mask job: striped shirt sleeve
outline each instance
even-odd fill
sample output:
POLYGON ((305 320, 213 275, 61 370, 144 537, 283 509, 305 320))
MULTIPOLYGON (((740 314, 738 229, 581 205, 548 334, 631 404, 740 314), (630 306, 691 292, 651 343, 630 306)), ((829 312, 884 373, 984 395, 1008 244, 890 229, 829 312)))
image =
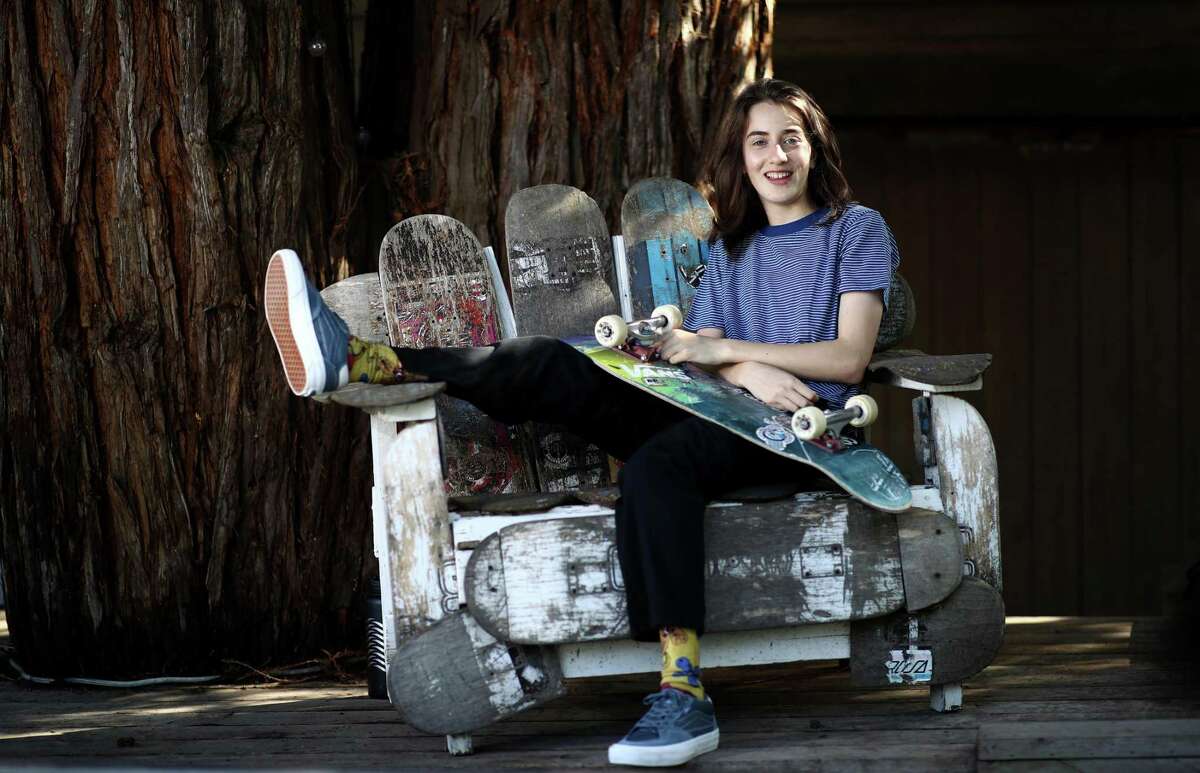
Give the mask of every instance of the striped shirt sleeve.
POLYGON ((853 213, 854 220, 846 224, 837 258, 837 293, 883 290, 885 305, 893 271, 899 266, 900 257, 894 237, 882 216, 875 210, 864 207, 856 207, 853 213))
POLYGON ((724 287, 726 254, 723 242, 719 239, 710 246, 708 259, 705 266, 705 272, 691 304, 683 326, 685 330, 695 332, 703 328, 716 328, 725 331, 724 305, 721 298, 724 287))

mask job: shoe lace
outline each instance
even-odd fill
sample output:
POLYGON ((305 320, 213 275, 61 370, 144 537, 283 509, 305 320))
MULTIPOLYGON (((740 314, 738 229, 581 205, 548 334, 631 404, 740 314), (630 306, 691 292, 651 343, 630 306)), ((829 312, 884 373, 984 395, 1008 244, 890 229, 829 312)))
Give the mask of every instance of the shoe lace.
POLYGON ((658 692, 647 695, 642 702, 651 707, 635 726, 635 729, 639 727, 657 729, 669 724, 684 711, 685 707, 684 695, 677 690, 665 689, 658 692))

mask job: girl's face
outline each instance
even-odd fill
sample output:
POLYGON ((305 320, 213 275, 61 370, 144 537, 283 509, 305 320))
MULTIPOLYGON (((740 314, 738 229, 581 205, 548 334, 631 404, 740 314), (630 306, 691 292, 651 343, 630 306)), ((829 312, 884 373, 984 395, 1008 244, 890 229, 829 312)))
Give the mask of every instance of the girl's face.
POLYGON ((813 149, 808 141, 801 116, 791 107, 773 102, 760 102, 751 107, 743 140, 743 156, 746 174, 762 202, 769 224, 776 225, 791 222, 812 213, 817 209, 809 194, 807 183, 813 149))

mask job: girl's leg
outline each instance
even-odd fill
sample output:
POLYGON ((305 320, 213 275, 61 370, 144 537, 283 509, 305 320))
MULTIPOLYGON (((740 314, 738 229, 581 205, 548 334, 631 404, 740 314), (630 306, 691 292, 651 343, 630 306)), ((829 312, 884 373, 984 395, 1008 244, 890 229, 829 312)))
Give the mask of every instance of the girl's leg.
POLYGON ((448 395, 470 401, 490 416, 509 425, 531 420, 561 425, 621 460, 628 459, 646 440, 672 424, 688 418, 689 414, 605 373, 580 352, 556 339, 538 336, 505 340, 487 347, 455 348, 395 349, 407 377, 446 382, 448 395))
POLYGON ((750 485, 784 481, 811 481, 813 489, 826 487, 825 478, 811 469, 765 450, 705 420, 690 417, 655 434, 629 458, 620 475, 621 497, 616 506, 618 553, 625 582, 633 638, 642 641, 659 641, 660 629, 670 626, 704 631, 704 554, 703 513, 708 502, 725 492, 750 485))

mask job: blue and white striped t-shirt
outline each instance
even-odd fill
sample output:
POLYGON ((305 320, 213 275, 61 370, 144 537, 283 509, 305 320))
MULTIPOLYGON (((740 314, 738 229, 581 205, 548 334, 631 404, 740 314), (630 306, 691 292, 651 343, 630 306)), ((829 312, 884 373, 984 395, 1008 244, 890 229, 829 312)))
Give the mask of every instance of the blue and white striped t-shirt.
MULTIPOLYGON (((744 252, 738 260, 730 260, 722 240, 713 242, 701 282, 683 326, 693 332, 703 328, 720 328, 726 338, 762 343, 789 344, 836 340, 840 295, 845 292, 882 290, 885 301, 892 273, 899 264, 899 253, 892 233, 878 211, 853 203, 837 220, 822 224, 829 211, 825 207, 799 220, 781 225, 763 227, 743 243, 744 252)), ((857 385, 803 379, 807 384, 834 408, 841 408, 849 397, 860 391, 857 385)))

